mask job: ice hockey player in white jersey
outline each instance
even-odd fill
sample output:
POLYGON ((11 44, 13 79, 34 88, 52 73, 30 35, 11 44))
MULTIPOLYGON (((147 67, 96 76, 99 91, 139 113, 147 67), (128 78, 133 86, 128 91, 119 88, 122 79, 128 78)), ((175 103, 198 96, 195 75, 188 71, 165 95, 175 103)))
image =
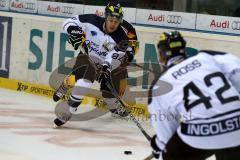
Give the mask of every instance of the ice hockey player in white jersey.
POLYGON ((164 95, 158 96, 152 89, 152 97, 149 106, 149 111, 151 115, 152 124, 156 131, 156 135, 152 137, 151 144, 153 151, 153 155, 157 158, 167 160, 203 160, 215 154, 216 160, 235 160, 240 159, 240 59, 237 57, 228 53, 207 50, 201 51, 196 55, 188 58, 185 51, 186 42, 179 32, 175 31, 161 34, 158 46, 160 61, 167 69, 159 79, 170 83, 174 86, 171 91, 164 95))
MULTIPOLYGON (((132 25, 123 20, 123 13, 121 5, 116 1, 111 0, 105 9, 105 17, 100 17, 94 14, 79 15, 65 20, 63 26, 64 30, 69 36, 69 42, 74 48, 76 51, 80 47, 84 48, 84 52, 81 51, 77 58, 72 74, 67 77, 64 82, 55 93, 53 97, 54 101, 61 99, 70 87, 82 87, 91 88, 91 87, 96 79, 100 84, 100 89, 103 97, 108 106, 110 111, 124 117, 127 116, 127 112, 120 110, 117 106, 117 101, 114 95, 110 94, 110 90, 106 85, 106 81, 110 82, 115 88, 119 95, 123 95, 126 85, 127 72, 126 65, 132 61, 138 46, 136 32, 132 25)), ((70 112, 74 113, 83 100, 83 95, 74 94, 73 90, 68 100, 68 104, 70 107, 70 112)), ((56 118, 54 122, 58 127, 66 123, 66 119, 56 118)))

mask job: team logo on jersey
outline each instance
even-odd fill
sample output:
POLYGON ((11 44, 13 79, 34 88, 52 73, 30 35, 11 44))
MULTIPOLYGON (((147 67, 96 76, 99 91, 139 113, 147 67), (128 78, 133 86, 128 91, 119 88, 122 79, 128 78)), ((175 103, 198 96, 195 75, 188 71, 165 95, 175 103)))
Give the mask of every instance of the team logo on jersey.
POLYGON ((97 32, 95 31, 91 31, 91 35, 93 36, 97 36, 97 32))
POLYGON ((127 35, 129 39, 132 39, 136 37, 136 35, 134 33, 130 32, 129 31, 127 35))
POLYGON ((113 42, 110 42, 106 40, 103 45, 103 48, 107 51, 111 51, 115 49, 113 48, 117 45, 113 42))

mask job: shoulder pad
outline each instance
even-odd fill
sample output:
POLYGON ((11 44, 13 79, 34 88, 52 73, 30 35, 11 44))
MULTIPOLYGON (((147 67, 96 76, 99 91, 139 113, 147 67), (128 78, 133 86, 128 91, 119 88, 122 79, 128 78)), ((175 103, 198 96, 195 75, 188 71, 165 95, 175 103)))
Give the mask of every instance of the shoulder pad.
POLYGON ((219 51, 208 50, 201 50, 197 53, 199 53, 203 52, 212 56, 219 55, 224 55, 228 53, 219 51))

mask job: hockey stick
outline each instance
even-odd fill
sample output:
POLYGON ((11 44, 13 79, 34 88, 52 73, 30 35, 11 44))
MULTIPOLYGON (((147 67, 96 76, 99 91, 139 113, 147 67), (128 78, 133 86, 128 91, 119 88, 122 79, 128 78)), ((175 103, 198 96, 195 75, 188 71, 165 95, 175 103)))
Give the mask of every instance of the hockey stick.
MULTIPOLYGON (((107 86, 114 95, 118 100, 121 104, 123 106, 119 106, 121 110, 122 108, 123 110, 125 109, 128 113, 130 117, 130 118, 136 125, 140 130, 145 137, 149 142, 151 141, 151 137, 150 136, 144 129, 139 122, 135 117, 127 108, 125 103, 118 95, 116 91, 107 80, 106 83, 107 86)), ((144 159, 145 160, 151 160, 151 159, 155 157, 153 156, 155 155, 151 154, 149 156, 144 159)))
POLYGON ((120 106, 120 108, 127 111, 130 117, 130 118, 136 125, 140 130, 144 136, 145 136, 148 141, 152 140, 151 139, 151 137, 149 135, 144 129, 138 121, 132 113, 131 115, 131 112, 127 109, 127 105, 125 103, 119 96, 116 91, 108 81, 106 81, 106 84, 109 89, 110 89, 111 93, 115 94, 114 95, 120 103, 122 106, 120 106))
MULTIPOLYGON (((117 99, 120 103, 122 106, 119 106, 121 110, 122 108, 123 110, 125 109, 128 113, 130 117, 130 118, 136 125, 140 130, 145 137, 149 142, 151 141, 151 137, 144 129, 138 121, 132 113, 131 115, 131 112, 127 109, 126 105, 122 99, 121 99, 116 91, 108 81, 106 81, 106 84, 107 86, 117 99), (122 105, 123 106, 125 107, 123 109, 122 105)), ((153 154, 150 154, 149 156, 144 159, 145 160, 152 160, 150 159, 154 158, 153 154)), ((80 50, 81 50, 83 54, 87 54, 83 48, 80 48, 80 50)), ((96 67, 92 60, 90 58, 90 61, 93 65, 95 68, 96 70, 96 67)), ((155 72, 153 71, 152 71, 153 73, 155 72)), ((138 66, 140 66, 139 64, 138 66)))
MULTIPOLYGON (((118 100, 121 104, 123 106, 120 106, 122 110, 123 109, 124 110, 125 109, 128 113, 129 114, 131 119, 137 126, 143 134, 147 139, 149 142, 151 139, 151 138, 147 132, 146 132, 138 121, 134 116, 134 115, 129 112, 126 107, 126 105, 120 97, 119 97, 117 92, 116 91, 108 81, 106 81, 106 84, 107 86, 118 100), (125 108, 121 107, 124 106, 125 108)), ((90 61, 94 67, 96 67, 94 63, 93 63, 91 59, 90 60, 90 61)), ((85 55, 86 53, 84 49, 81 50, 85 55)))
MULTIPOLYGON (((149 68, 147 68, 147 69, 140 65, 136 63, 129 63, 130 66, 135 66, 140 68, 144 70, 146 69, 146 70, 151 72, 155 74, 160 74, 163 72, 157 72, 149 68)), ((161 66, 163 69, 163 71, 166 67, 162 65, 161 66)))
POLYGON ((154 156, 155 155, 151 154, 149 156, 144 159, 145 160, 150 160, 154 158, 154 156))

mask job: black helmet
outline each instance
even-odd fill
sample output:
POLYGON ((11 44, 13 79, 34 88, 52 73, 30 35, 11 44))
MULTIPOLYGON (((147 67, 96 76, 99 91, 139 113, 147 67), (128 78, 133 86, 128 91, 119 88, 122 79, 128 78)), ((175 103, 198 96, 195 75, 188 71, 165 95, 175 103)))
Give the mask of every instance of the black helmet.
POLYGON ((115 17, 121 21, 122 21, 123 15, 123 11, 121 5, 116 1, 112 1, 106 6, 105 11, 105 18, 109 17, 107 16, 115 17))
POLYGON ((164 60, 165 63, 170 59, 177 56, 181 56, 185 58, 186 58, 185 48, 186 46, 186 42, 183 38, 181 34, 177 31, 172 31, 174 32, 165 32, 160 35, 160 39, 157 46, 159 51, 160 56, 160 60, 164 60))

